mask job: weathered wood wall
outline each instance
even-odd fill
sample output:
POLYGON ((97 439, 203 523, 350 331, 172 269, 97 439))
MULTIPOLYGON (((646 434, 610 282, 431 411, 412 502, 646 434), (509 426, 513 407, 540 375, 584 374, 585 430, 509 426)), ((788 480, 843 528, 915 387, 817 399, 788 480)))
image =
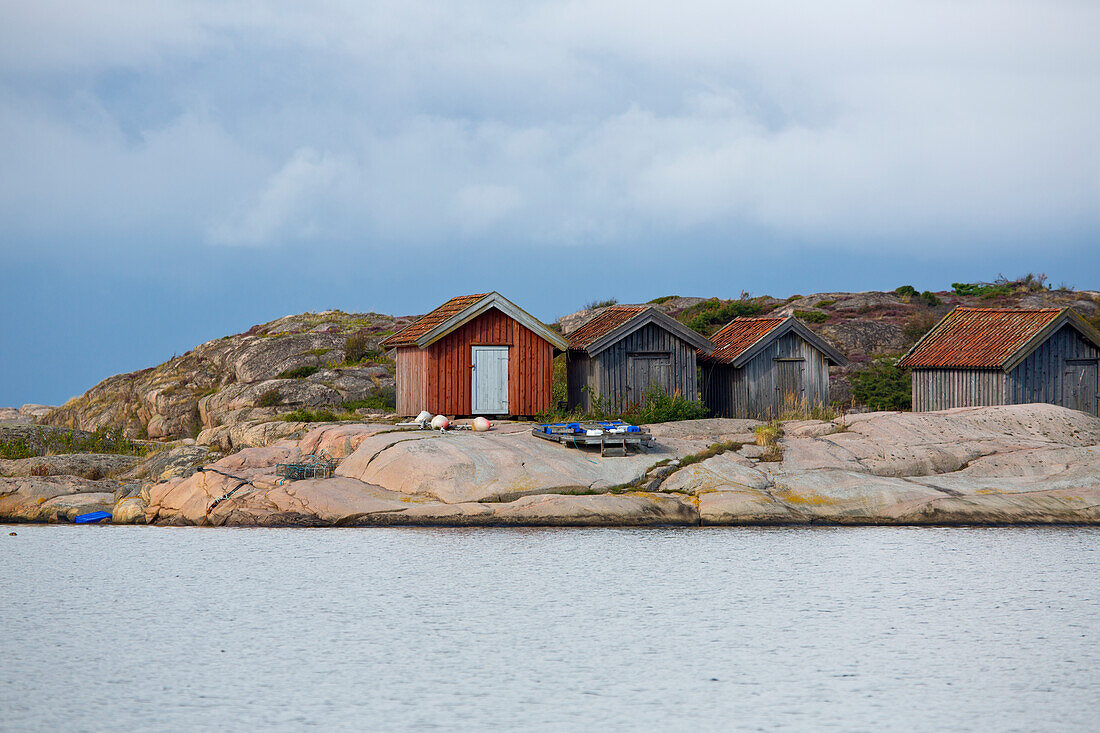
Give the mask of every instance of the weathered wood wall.
MULTIPOLYGON (((1065 403, 1064 381, 1068 360, 1082 361, 1100 359, 1100 351, 1068 324, 1055 333, 1007 375, 1000 369, 914 369, 912 380, 913 409, 918 412, 968 406, 981 406, 1043 402, 1075 408, 1080 406, 1065 403)), ((1087 411, 1097 414, 1100 409, 1100 404, 1087 411)))
POLYGON ((414 416, 424 409, 429 409, 427 391, 429 362, 428 352, 417 347, 398 347, 396 357, 396 410, 399 415, 414 416))
MULTIPOLYGON (((1079 405, 1067 404, 1064 399, 1066 395, 1064 380, 1068 360, 1083 361, 1100 359, 1100 349, 1084 338, 1074 329, 1067 325, 1062 328, 1030 355, 1006 376, 1004 396, 1006 404, 1019 404, 1031 402, 1045 402, 1080 409, 1079 405)), ((1095 415, 1100 411, 1100 406, 1093 404, 1088 412, 1095 415)), ((1092 385, 1091 395, 1097 395, 1100 385, 1092 385)))
POLYGON ((914 369, 912 373, 913 411, 925 411, 947 409, 955 407, 1004 405, 1004 391, 1005 373, 1000 369, 914 369))
POLYGON ((492 309, 424 349, 409 347, 398 350, 397 371, 398 395, 398 412, 403 415, 414 415, 425 409, 435 414, 470 415, 472 408, 472 364, 471 347, 475 345, 509 345, 509 375, 508 392, 510 415, 531 416, 548 408, 551 392, 553 346, 529 329, 497 310, 492 309))
POLYGON ((741 369, 729 365, 708 363, 703 366, 703 401, 715 416, 763 419, 771 419, 786 410, 828 406, 829 400, 829 366, 827 356, 796 333, 788 332, 768 345, 741 369), (779 387, 779 364, 780 360, 796 360, 800 367, 797 394, 781 394, 779 387))
POLYGON ((640 402, 644 395, 644 387, 632 388, 628 381, 629 356, 633 354, 667 354, 670 360, 668 387, 671 394, 679 394, 691 400, 698 400, 696 348, 658 325, 650 322, 593 357, 577 352, 570 352, 567 361, 568 396, 570 408, 591 409, 591 395, 596 394, 609 404, 621 410, 640 402))
POLYGON ((584 352, 576 350, 569 350, 566 355, 567 398, 569 410, 579 409, 584 412, 588 412, 591 408, 591 394, 590 389, 595 390, 595 385, 588 389, 584 388, 595 383, 595 374, 594 361, 584 352))

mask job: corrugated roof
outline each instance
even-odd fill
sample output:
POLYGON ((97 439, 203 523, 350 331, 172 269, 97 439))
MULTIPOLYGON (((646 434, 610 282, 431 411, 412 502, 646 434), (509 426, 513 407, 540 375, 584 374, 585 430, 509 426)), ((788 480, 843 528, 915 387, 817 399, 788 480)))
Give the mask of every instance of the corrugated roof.
POLYGON ((996 309, 957 307, 938 324, 898 363, 901 367, 937 367, 990 368, 1001 367, 1020 349, 1062 313, 1064 309, 996 309))
POLYGON ((415 345, 418 339, 448 319, 473 306, 490 294, 482 293, 455 297, 418 319, 401 331, 383 340, 380 344, 387 348, 415 345))
POLYGON ((570 349, 585 349, 600 338, 626 323, 648 309, 649 306, 616 305, 607 308, 586 322, 568 336, 570 349))
POLYGON ((732 363, 736 358, 785 321, 786 317, 737 317, 709 339, 716 345, 711 353, 701 356, 705 359, 721 363, 732 363))

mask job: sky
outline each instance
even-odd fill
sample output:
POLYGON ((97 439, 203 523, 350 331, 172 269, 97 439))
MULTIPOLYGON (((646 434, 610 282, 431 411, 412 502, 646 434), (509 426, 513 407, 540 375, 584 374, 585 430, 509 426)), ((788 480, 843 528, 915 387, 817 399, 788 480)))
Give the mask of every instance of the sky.
POLYGON ((452 295, 495 289, 547 321, 605 297, 635 303, 668 294, 730 297, 894 288, 947 289, 953 283, 1044 271, 1054 283, 1100 290, 1100 3, 1089 0, 749 2, 315 2, 0 0, 0 405, 62 402, 111 374, 152 366, 205 341, 305 309, 423 313, 452 295))

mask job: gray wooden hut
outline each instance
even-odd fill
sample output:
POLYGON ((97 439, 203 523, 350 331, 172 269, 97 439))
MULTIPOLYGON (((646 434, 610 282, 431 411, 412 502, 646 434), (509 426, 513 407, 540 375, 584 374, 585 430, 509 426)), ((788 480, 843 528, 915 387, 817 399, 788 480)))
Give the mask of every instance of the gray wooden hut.
POLYGON ((847 365, 847 359, 830 344, 793 316, 783 317, 740 317, 733 320, 712 337, 715 347, 711 353, 700 355, 703 379, 703 402, 716 417, 771 419, 788 410, 804 410, 829 405, 829 365, 847 365))
POLYGON ((711 342, 658 309, 647 306, 617 306, 604 309, 570 334, 567 352, 567 396, 570 409, 590 410, 597 395, 604 404, 620 411, 640 402, 653 384, 668 394, 678 394, 693 400, 698 400, 697 352, 711 350, 711 342))
POLYGON ((912 368, 912 398, 914 411, 941 410, 955 407, 998 405, 1046 402, 1100 416, 1100 334, 1072 309, 995 309, 958 307, 951 311, 899 361, 899 366, 912 368))

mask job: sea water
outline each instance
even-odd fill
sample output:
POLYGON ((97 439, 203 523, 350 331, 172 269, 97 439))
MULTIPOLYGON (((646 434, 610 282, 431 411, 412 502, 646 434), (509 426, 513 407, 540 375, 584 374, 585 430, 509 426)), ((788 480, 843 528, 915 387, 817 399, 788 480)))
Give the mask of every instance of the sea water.
POLYGON ((0 535, 0 728, 7 730, 424 730, 1100 730, 1100 529, 1089 528, 248 529, 6 525, 0 535))

